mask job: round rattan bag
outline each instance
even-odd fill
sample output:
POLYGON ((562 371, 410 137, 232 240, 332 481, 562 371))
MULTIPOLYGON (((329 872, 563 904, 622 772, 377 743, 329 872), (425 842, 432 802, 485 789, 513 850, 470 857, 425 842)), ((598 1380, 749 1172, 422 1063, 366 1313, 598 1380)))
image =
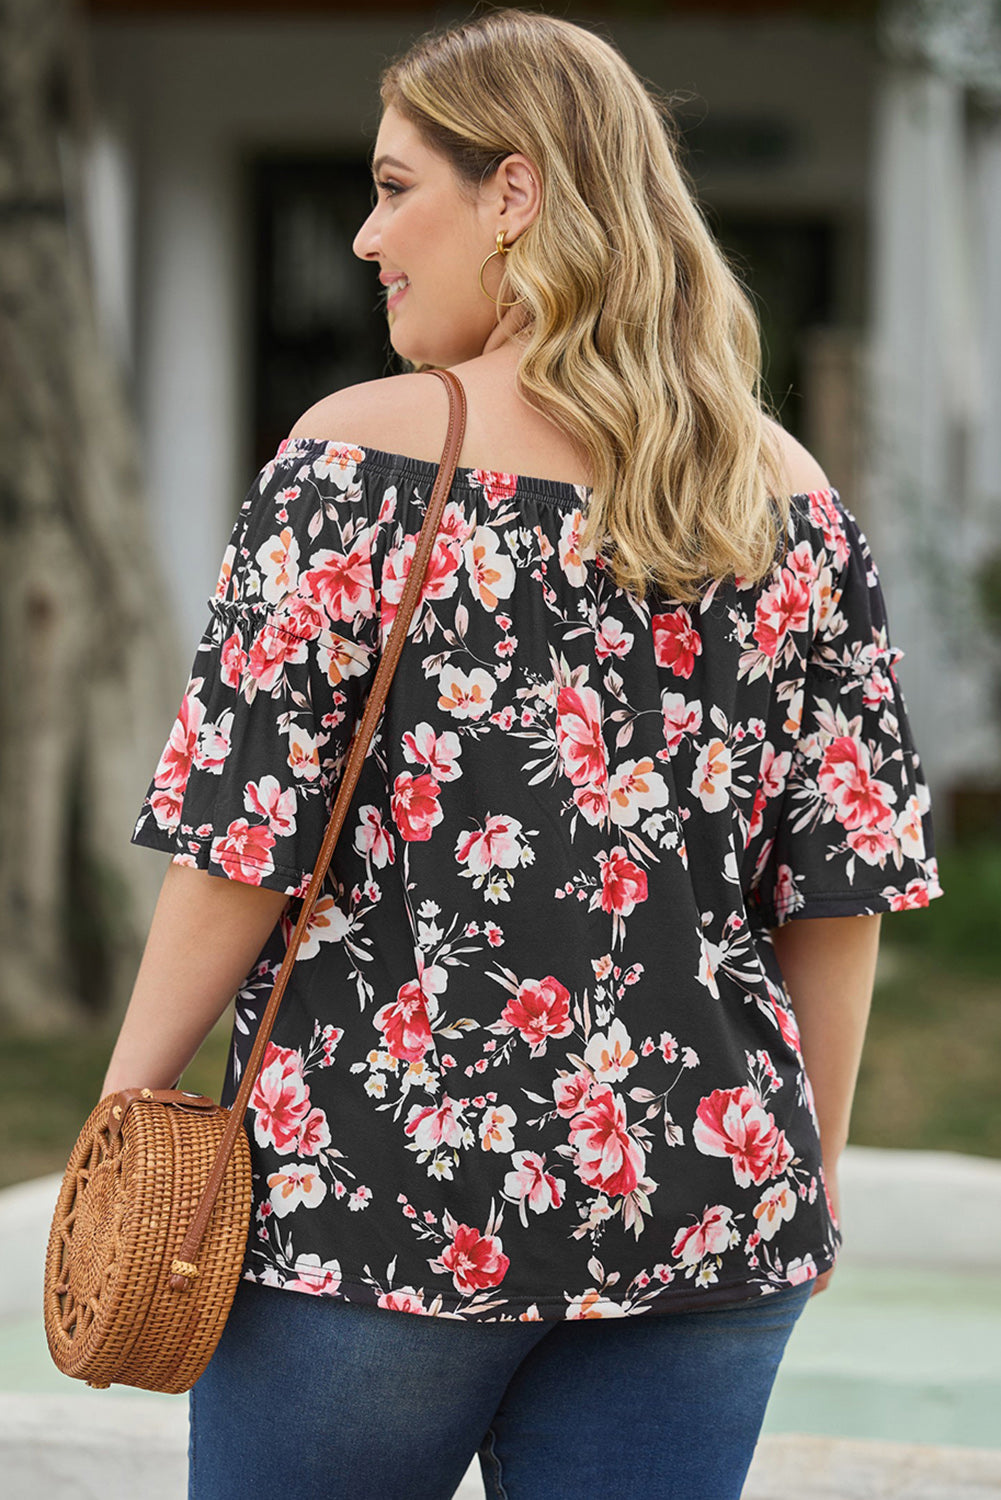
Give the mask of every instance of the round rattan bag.
POLYGON ((250 1148, 243 1128, 238 1130, 197 1255, 197 1267, 178 1259, 184 1237, 201 1199, 232 1112, 207 1097, 174 1090, 129 1089, 103 1098, 87 1118, 69 1159, 52 1220, 45 1270, 44 1319, 51 1358, 64 1374, 104 1388, 113 1382, 165 1393, 183 1393, 195 1383, 211 1357, 229 1313, 244 1258, 251 1207, 250 1148))
POLYGON ((392 628, 349 750, 333 809, 301 907, 231 1110, 206 1097, 176 1090, 126 1089, 102 1099, 85 1122, 69 1160, 52 1221, 45 1271, 44 1316, 50 1354, 61 1372, 104 1388, 113 1382, 168 1393, 189 1390, 208 1364, 230 1311, 245 1255, 252 1196, 250 1145, 242 1123, 281 1000, 322 884, 412 620, 455 471, 465 429, 466 403, 462 382, 448 370, 429 369, 449 390, 449 421, 441 461, 392 628))

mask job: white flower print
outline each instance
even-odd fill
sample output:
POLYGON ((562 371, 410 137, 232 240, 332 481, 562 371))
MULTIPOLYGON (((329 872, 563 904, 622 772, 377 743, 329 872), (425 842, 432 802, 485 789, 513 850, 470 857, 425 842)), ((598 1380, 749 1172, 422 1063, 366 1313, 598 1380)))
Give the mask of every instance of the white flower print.
POLYGON ((661 705, 663 716, 664 739, 668 752, 672 754, 676 751, 686 736, 693 736, 698 733, 702 725, 702 705, 698 700, 692 701, 686 700, 683 694, 665 689, 661 696, 661 705))
POLYGON ((501 600, 511 597, 515 581, 515 570, 513 560, 499 551, 500 542, 496 532, 491 526, 478 526, 464 544, 464 557, 473 588, 483 607, 493 612, 501 600))
POLYGON ((480 875, 487 874, 494 866, 511 870, 523 861, 524 847, 517 838, 521 831, 521 824, 518 820, 502 815, 487 815, 482 829, 475 829, 461 834, 456 842, 455 855, 458 863, 466 866, 470 872, 480 875))
POLYGON ((488 1107, 479 1125, 480 1142, 483 1149, 498 1152, 509 1152, 513 1150, 514 1142, 512 1128, 517 1119, 515 1112, 509 1105, 496 1105, 488 1107))
POLYGON ((321 1263, 318 1255, 314 1253, 303 1253, 296 1257, 293 1279, 277 1280, 271 1284, 280 1285, 286 1289, 302 1291, 316 1295, 333 1295, 339 1290, 341 1279, 340 1263, 334 1258, 321 1263))
POLYGON ((520 1219, 524 1227, 528 1226, 527 1210, 539 1214, 562 1205, 565 1192, 565 1183, 546 1170, 545 1157, 531 1151, 518 1151, 511 1156, 512 1169, 504 1177, 503 1194, 509 1201, 518 1202, 520 1219))
POLYGON ((475 668, 468 674, 456 667, 446 664, 441 670, 438 680, 439 688, 438 707, 456 718, 478 720, 491 710, 492 698, 496 685, 495 678, 481 668, 475 668))
POLYGON ((585 1062, 595 1077, 603 1082, 613 1083, 623 1080, 638 1060, 636 1052, 632 1048, 630 1037, 622 1021, 616 1017, 611 1023, 606 1033, 593 1033, 583 1054, 585 1062))
POLYGON ((641 810, 663 806, 670 802, 670 793, 662 775, 654 769, 654 761, 648 757, 621 762, 609 779, 608 790, 609 813, 613 822, 621 826, 632 826, 638 821, 641 810))
POLYGON ((621 658, 627 655, 631 649, 635 638, 633 633, 626 631, 620 621, 612 617, 604 617, 595 639, 595 654, 598 661, 602 662, 611 656, 621 658))
POLYGON ((324 893, 317 897, 298 951, 297 961, 304 961, 317 957, 322 944, 343 941, 350 928, 349 918, 339 906, 334 896, 324 893))
POLYGON ((690 789, 699 799, 706 812, 717 812, 724 810, 728 804, 732 770, 730 750, 722 740, 714 738, 700 748, 696 765, 691 781, 690 789))
POLYGON ((300 1207, 315 1208, 325 1197, 327 1189, 317 1164, 308 1162, 291 1162, 268 1176, 269 1200, 276 1215, 284 1217, 300 1207))
POLYGON ((461 747, 459 737, 452 731, 437 733, 431 725, 424 720, 402 736, 403 753, 408 762, 419 764, 426 768, 437 782, 455 781, 462 773, 458 763, 461 747))
POLYGON ((319 754, 315 738, 303 728, 294 725, 289 728, 287 765, 292 768, 293 775, 308 782, 316 781, 320 774, 319 754))
POLYGON ((792 1219, 796 1210, 796 1196, 787 1180, 767 1185, 753 1212, 762 1240, 772 1240, 782 1223, 792 1219))
POLYGON ((262 817, 266 820, 272 833, 281 838, 295 833, 296 792, 291 786, 283 790, 276 777, 268 775, 261 778, 259 783, 249 782, 246 788, 244 802, 247 811, 262 817))
POLYGON ((276 536, 270 537, 261 544, 255 555, 262 570, 262 595, 269 603, 276 604, 288 594, 296 589, 298 582, 299 543, 291 527, 286 527, 276 536))
POLYGON ((582 549, 580 540, 584 521, 583 513, 579 509, 575 509, 563 517, 558 545, 559 562, 564 575, 571 587, 582 588, 587 580, 586 562, 594 557, 593 549, 589 552, 582 549))

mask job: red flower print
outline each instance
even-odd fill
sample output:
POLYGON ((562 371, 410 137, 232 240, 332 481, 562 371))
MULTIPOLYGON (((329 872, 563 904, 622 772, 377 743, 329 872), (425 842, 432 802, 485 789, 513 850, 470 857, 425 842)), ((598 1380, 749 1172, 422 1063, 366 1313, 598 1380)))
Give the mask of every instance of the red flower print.
POLYGON ((669 668, 677 677, 690 678, 694 669, 695 657, 702 654, 702 641, 686 608, 680 607, 674 611, 654 615, 651 620, 654 642, 655 661, 660 666, 669 668))
POLYGON ((572 1023, 569 1012, 570 995, 566 987, 551 975, 541 980, 527 979, 520 984, 516 994, 508 1003, 502 1013, 501 1020, 520 1032, 523 1038, 535 1048, 543 1048, 548 1037, 564 1037, 572 1031, 572 1023))
POLYGON ((579 689, 562 688, 557 695, 557 740, 565 774, 576 785, 602 781, 607 773, 607 753, 602 735, 600 699, 594 689, 584 687, 579 689))
POLYGON ((646 900, 648 892, 647 875, 628 858, 624 846, 615 846, 610 854, 599 856, 602 870, 602 888, 600 904, 603 911, 627 917, 637 904, 646 900))
POLYGON ((517 484, 517 475, 501 471, 490 471, 482 469, 475 469, 470 472, 470 483, 481 488, 490 508, 494 509, 500 504, 512 498, 516 492, 517 484))
POLYGON ((170 788, 182 796, 186 787, 197 746, 198 738, 206 710, 197 695, 204 679, 191 680, 180 707, 175 722, 154 774, 154 783, 159 789, 170 788))
POLYGON ((728 1248, 734 1227, 731 1221, 732 1210, 721 1205, 706 1209, 701 1221, 678 1231, 672 1246, 672 1254, 680 1259, 687 1266, 698 1265, 706 1255, 720 1255, 728 1248))
POLYGON ((686 701, 682 694, 666 691, 661 694, 661 704, 663 716, 665 747, 672 753, 677 749, 686 735, 694 736, 701 728, 703 715, 701 703, 697 700, 686 701))
POLYGON ((296 826, 295 816, 296 796, 294 789, 290 788, 283 790, 275 777, 268 775, 261 778, 260 783, 248 782, 245 791, 245 803, 247 810, 265 818, 271 831, 278 836, 287 836, 295 832, 296 826))
POLYGON ((316 600, 305 595, 300 591, 283 599, 272 614, 273 621, 285 631, 306 640, 316 639, 322 631, 330 629, 330 622, 324 609, 316 600))
POLYGON ((564 1118, 569 1118, 578 1112, 587 1096, 593 1081, 592 1075, 587 1071, 579 1071, 575 1074, 559 1073, 553 1082, 553 1090, 557 1113, 564 1118))
POLYGON ((833 553, 835 563, 841 569, 850 558, 850 547, 842 519, 834 503, 830 490, 822 490, 811 493, 809 497, 809 512, 812 523, 821 527, 826 548, 833 553))
POLYGON ((701 1100, 697 1108, 693 1134, 697 1148, 705 1154, 730 1158, 737 1184, 741 1187, 761 1184, 784 1171, 793 1153, 784 1133, 777 1129, 773 1116, 765 1108, 756 1092, 747 1086, 726 1090, 716 1090, 701 1100))
POLYGON ((645 1167, 645 1153, 639 1143, 628 1134, 624 1101, 607 1086, 596 1089, 581 1112, 570 1121, 570 1142, 577 1152, 576 1171, 583 1182, 611 1196, 628 1194, 634 1190, 645 1167))
POLYGON ((255 1138, 261 1146, 270 1146, 279 1154, 286 1155, 297 1150, 304 1121, 310 1110, 309 1090, 304 1080, 302 1055, 296 1050, 278 1047, 269 1040, 261 1068, 251 1094, 249 1109, 256 1111, 255 1138))
POLYGON ((528 1227, 527 1208, 538 1214, 552 1208, 562 1207, 565 1184, 545 1170, 545 1157, 533 1152, 514 1152, 512 1159, 512 1170, 507 1173, 504 1179, 503 1191, 505 1196, 519 1204, 519 1213, 522 1224, 528 1227))
POLYGON ((321 1265, 317 1253, 299 1255, 293 1269, 297 1274, 296 1279, 284 1282, 283 1287, 316 1295, 327 1294, 336 1294, 340 1286, 341 1275, 339 1263, 336 1259, 327 1261, 321 1265))
POLYGON ((762 755, 759 768, 759 784, 768 799, 778 796, 784 789, 792 758, 790 752, 777 753, 769 742, 764 742, 762 749, 762 755))
POLYGON ((321 1149, 330 1144, 331 1138, 325 1114, 321 1109, 314 1107, 303 1122, 296 1149, 298 1155, 306 1157, 315 1156, 321 1149))
POLYGON ((427 1309, 423 1306, 423 1293, 410 1287, 403 1287, 379 1296, 377 1302, 379 1307, 415 1314, 427 1314, 427 1309))
POLYGON ((458 735, 451 731, 437 733, 429 723, 422 721, 411 731, 404 733, 401 743, 404 755, 409 762, 423 764, 438 782, 452 781, 460 777, 462 773, 458 762, 461 748, 458 735))
POLYGON ((817 1278, 818 1272, 812 1256, 808 1254, 802 1257, 796 1257, 788 1261, 786 1267, 787 1282, 791 1285, 798 1285, 817 1278))
POLYGON ((183 799, 183 788, 169 788, 152 791, 150 798, 150 805, 156 822, 159 827, 171 832, 179 825, 183 799))
POLYGON ((872 778, 868 747, 847 735, 834 740, 825 750, 818 773, 818 782, 823 793, 836 809, 837 819, 846 830, 865 828, 871 830, 884 828, 894 820, 892 805, 896 799, 895 791, 889 784, 872 778))
POLYGON ((307 652, 305 643, 267 624, 258 633, 251 645, 247 666, 249 679, 264 691, 270 690, 278 680, 286 663, 298 663, 306 660, 307 652))
POLYGON ((501 1240, 496 1236, 483 1236, 474 1228, 464 1224, 456 1224, 452 1242, 440 1255, 440 1264, 452 1273, 456 1290, 463 1294, 469 1294, 484 1288, 496 1286, 502 1281, 509 1265, 509 1258, 502 1253, 501 1240))
POLYGON ((884 867, 888 855, 895 854, 899 846, 896 838, 892 831, 885 829, 870 828, 855 830, 849 833, 846 841, 851 849, 867 864, 884 867))
MULTIPOLYGON (((458 585, 458 572, 462 559, 462 545, 465 529, 462 525, 456 526, 454 506, 447 506, 436 536, 414 615, 419 617, 421 604, 426 601, 444 599, 453 595, 458 585), (448 513, 452 511, 451 528, 448 513)), ((380 598, 380 631, 384 641, 392 626, 417 548, 417 533, 406 536, 403 544, 388 551, 383 567, 380 598)))
POLYGON ((756 605, 754 635, 763 653, 770 658, 775 657, 789 631, 804 630, 808 619, 811 593, 809 581, 789 568, 784 568, 778 581, 760 595, 756 605))
POLYGON ((224 642, 220 652, 220 678, 225 685, 234 688, 238 688, 248 662, 248 655, 242 648, 240 637, 235 632, 224 642))
POLYGON ((603 821, 609 810, 609 794, 603 786, 578 786, 573 793, 573 801, 588 823, 595 826, 603 821))
POLYGON ((375 1016, 373 1024, 384 1033, 386 1049, 396 1058, 412 1062, 420 1060, 432 1044, 432 1036, 425 997, 418 980, 406 982, 399 988, 396 1001, 382 1007, 375 1016))
POLYGON ((276 840, 266 825, 250 825, 246 819, 240 818, 230 823, 226 835, 217 837, 212 842, 211 859, 224 868, 228 878, 259 886, 264 876, 274 873, 274 865, 270 852, 276 840))
POLYGON ((767 803, 767 799, 760 785, 756 790, 752 807, 747 836, 748 842, 758 835, 763 825, 763 811, 767 803))
MULTIPOLYGON (((529 490, 517 475, 466 469, 446 502, 396 683, 326 879, 310 912, 281 1023, 247 1088, 255 1165, 247 1264, 251 1279, 400 1312, 481 1322, 647 1316, 771 1292, 828 1270, 838 1244, 821 1172, 816 1102, 795 1012, 775 960, 768 930, 814 911, 925 907, 938 894, 928 788, 908 728, 875 559, 836 490, 797 496, 766 577, 709 580, 697 597, 631 597, 588 541, 588 486, 564 486, 561 501, 529 490)), ((374 673, 409 578, 434 471, 323 438, 286 441, 241 505, 181 704, 131 837, 176 862, 294 897, 246 972, 237 997, 238 1071, 281 963, 374 673)))
POLYGON ((495 866, 502 868, 514 868, 520 863, 523 847, 518 841, 522 823, 505 815, 488 815, 482 829, 472 829, 460 835, 456 843, 455 856, 457 861, 478 874, 486 874, 495 866))
POLYGON ((383 868, 388 864, 395 864, 395 849, 390 831, 383 822, 381 812, 375 805, 367 804, 359 808, 359 821, 355 832, 354 845, 357 852, 368 856, 376 867, 383 868))
POLYGON ((432 1151, 442 1144, 455 1148, 461 1144, 463 1128, 462 1106, 446 1094, 439 1105, 413 1106, 408 1114, 404 1132, 421 1151, 432 1151))
POLYGON ((312 597, 320 602, 334 622, 368 618, 374 611, 374 585, 371 561, 371 542, 374 528, 367 528, 358 534, 351 549, 345 553, 324 549, 314 553, 311 560, 314 565, 303 577, 302 583, 312 597))
POLYGON ((786 1042, 802 1057, 802 1046, 800 1032, 793 1012, 784 1005, 775 1005, 774 1012, 779 1030, 786 1042))
POLYGON ((409 841, 426 841, 430 839, 432 828, 440 822, 443 816, 438 800, 440 789, 438 784, 430 774, 424 773, 416 777, 408 772, 402 772, 395 779, 392 800, 392 815, 402 837, 409 841))
POLYGON ((891 910, 896 911, 922 907, 926 907, 929 903, 929 893, 928 886, 924 881, 916 879, 909 882, 903 893, 892 889, 883 893, 889 901, 891 910))

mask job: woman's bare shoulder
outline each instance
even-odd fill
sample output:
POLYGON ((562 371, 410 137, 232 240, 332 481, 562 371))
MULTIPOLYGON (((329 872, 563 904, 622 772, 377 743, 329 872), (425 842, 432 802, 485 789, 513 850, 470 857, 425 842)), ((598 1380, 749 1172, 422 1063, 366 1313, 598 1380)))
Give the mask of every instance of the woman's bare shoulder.
MULTIPOLYGON (((393 451, 399 443, 406 443, 410 435, 407 414, 414 411, 414 397, 423 394, 419 406, 426 411, 435 398, 434 392, 440 385, 439 381, 430 382, 415 371, 351 385, 324 396, 300 416, 288 434, 290 439, 299 437, 354 441, 360 445, 393 451)), ((443 411, 447 410, 447 394, 442 388, 439 399, 443 411)))
POLYGON ((808 449, 773 419, 764 416, 766 430, 773 443, 783 477, 785 491, 789 494, 802 494, 832 487, 824 470, 808 449))

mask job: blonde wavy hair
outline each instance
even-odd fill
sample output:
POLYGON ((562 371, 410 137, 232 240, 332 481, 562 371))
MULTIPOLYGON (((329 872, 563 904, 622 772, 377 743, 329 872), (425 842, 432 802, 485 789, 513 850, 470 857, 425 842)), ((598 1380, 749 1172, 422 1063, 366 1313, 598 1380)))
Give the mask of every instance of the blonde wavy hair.
POLYGON ((751 303, 701 216, 682 164, 669 103, 640 79, 614 46, 588 29, 550 15, 503 8, 423 35, 380 74, 380 100, 407 118, 428 146, 449 160, 462 191, 472 200, 506 155, 523 152, 542 176, 542 204, 537 218, 505 255, 499 300, 523 299, 518 388, 525 400, 578 442, 590 457, 592 485, 580 542, 601 554, 617 584, 644 598, 650 587, 684 603, 697 601, 706 582, 734 575, 744 584, 761 581, 775 564, 777 543, 785 538, 791 497, 776 492, 779 470, 776 441, 764 422, 759 327, 751 303))

